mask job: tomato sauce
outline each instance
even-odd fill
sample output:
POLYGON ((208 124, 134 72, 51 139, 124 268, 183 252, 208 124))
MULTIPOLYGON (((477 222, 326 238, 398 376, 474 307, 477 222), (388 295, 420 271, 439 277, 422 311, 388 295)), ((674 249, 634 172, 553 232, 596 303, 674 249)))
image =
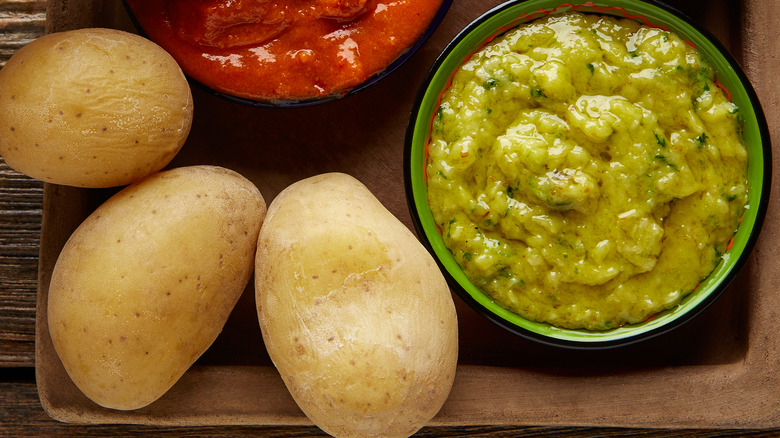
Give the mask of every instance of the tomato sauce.
POLYGON ((150 38, 169 52, 189 76, 214 90, 243 98, 267 101, 302 100, 342 94, 386 68, 421 36, 442 5, 442 0, 164 0, 127 0, 128 4, 139 24, 150 38))

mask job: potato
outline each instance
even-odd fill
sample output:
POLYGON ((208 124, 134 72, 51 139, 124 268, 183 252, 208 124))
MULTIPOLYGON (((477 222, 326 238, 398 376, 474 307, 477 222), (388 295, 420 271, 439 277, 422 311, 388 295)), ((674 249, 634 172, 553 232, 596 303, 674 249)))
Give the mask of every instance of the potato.
POLYGON ((146 406, 163 395, 214 341, 246 286, 252 273, 257 237, 267 207, 259 191, 250 181, 235 172, 215 166, 192 166, 160 172, 122 190, 96 209, 73 233, 62 250, 53 270, 48 299, 48 323, 53 344, 69 376, 84 394, 99 405, 113 409, 128 410, 146 406))
POLYGON ((359 181, 345 174, 330 173, 297 182, 280 193, 271 204, 259 237, 255 268, 256 298, 259 321, 267 350, 292 396, 310 420, 333 436, 409 436, 423 426, 440 410, 452 387, 457 361, 457 319, 451 293, 435 262, 406 226, 394 217, 359 181))
POLYGON ((193 103, 188 83, 179 66, 167 52, 147 39, 123 31, 108 29, 83 29, 47 35, 33 41, 14 54, 0 72, 0 154, 12 168, 31 177, 51 183, 84 187, 111 187, 132 183, 166 166, 178 152, 189 134, 193 113, 193 103))

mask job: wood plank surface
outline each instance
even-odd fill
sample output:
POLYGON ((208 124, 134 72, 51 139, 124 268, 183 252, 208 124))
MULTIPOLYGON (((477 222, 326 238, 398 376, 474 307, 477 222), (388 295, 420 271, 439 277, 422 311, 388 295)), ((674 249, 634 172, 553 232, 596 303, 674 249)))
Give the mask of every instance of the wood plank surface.
MULTIPOLYGON (((35 311, 38 253, 41 224, 43 184, 14 172, 0 161, 0 437, 31 436, 233 436, 325 436, 317 428, 310 426, 246 426, 188 427, 101 425, 85 426, 63 424, 50 419, 43 410, 38 397, 33 367, 35 363, 35 311)), ((775 3, 770 0, 749 0, 736 5, 724 1, 712 2, 712 7, 702 11, 699 2, 686 0, 678 3, 679 7, 706 22, 722 41, 730 47, 740 47, 734 52, 751 79, 761 99, 774 139, 780 138, 780 88, 778 60, 780 45, 775 34, 780 26, 780 15, 766 12, 775 3)), ((769 437, 780 436, 780 429, 719 429, 715 430, 639 429, 587 427, 490 426, 473 425, 452 427, 426 427, 417 435, 431 437, 469 436, 528 437, 709 437, 724 436, 769 437)), ((0 0, 0 65, 17 49, 42 33, 45 25, 45 1, 0 0)), ((759 265, 778 260, 778 247, 758 246, 759 265)), ((767 219, 768 234, 776 231, 780 213, 776 205, 771 205, 767 219)), ((759 280, 761 288, 772 290, 777 289, 778 279, 765 277, 759 280)), ((84 11, 85 20, 102 11, 84 11)), ((778 189, 776 177, 773 187, 775 193, 778 189)), ((711 358, 715 362, 721 362, 721 358, 711 358)), ((771 364, 778 370, 780 364, 771 364)))
MULTIPOLYGON (((25 367, 34 366, 35 315, 37 284, 37 269, 42 210, 43 183, 19 174, 8 167, 0 157, 0 295, 0 367, 25 367)), ((47 4, 46 0, 1 0, 0 5, 0 69, 15 51, 44 33, 46 22, 45 12, 47 4)))
POLYGON ((46 20, 45 8, 47 4, 46 0, 1 0, 0 5, 0 67, 5 64, 6 60, 17 50, 42 34, 45 28, 46 20))
MULTIPOLYGON (((31 370, 20 368, 10 375, 6 374, 0 384, 0 437, 134 437, 143 438, 192 437, 213 438, 274 437, 283 438, 328 437, 321 430, 312 426, 216 426, 194 427, 99 425, 75 425, 59 423, 50 419, 39 405, 35 383, 31 381, 31 370)), ((700 429, 678 430, 596 427, 514 426, 472 425, 474 426, 425 427, 416 434, 417 438, 477 437, 514 438, 596 438, 708 438, 721 437, 766 438, 778 437, 780 430, 743 430, 733 429, 711 430, 700 429)))

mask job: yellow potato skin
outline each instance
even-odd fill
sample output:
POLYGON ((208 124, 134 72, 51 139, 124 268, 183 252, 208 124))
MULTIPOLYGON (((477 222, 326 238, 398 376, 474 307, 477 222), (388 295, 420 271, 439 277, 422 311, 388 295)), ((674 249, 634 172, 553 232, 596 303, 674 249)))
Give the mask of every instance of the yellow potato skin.
POLYGON ((264 342, 270 356, 295 400, 311 421, 329 434, 342 437, 409 436, 423 426, 440 410, 452 387, 457 361, 457 319, 451 293, 435 262, 406 226, 399 221, 355 178, 341 173, 329 173, 297 182, 280 193, 271 204, 259 237, 255 271, 256 301, 264 342))
POLYGON ((96 209, 75 231, 64 246, 53 270, 48 299, 48 323, 53 344, 68 374, 85 395, 101 406, 123 410, 135 409, 148 405, 164 394, 214 341, 246 286, 252 273, 258 233, 266 211, 265 202, 256 186, 236 172, 214 166, 192 166, 160 172, 122 190, 96 209))
POLYGON ((193 103, 190 88, 184 75, 175 60, 161 48, 145 38, 120 30, 93 28, 49 34, 33 41, 15 53, 0 71, 0 154, 12 168, 31 177, 50 183, 83 187, 113 187, 135 182, 167 165, 178 152, 189 134, 193 115, 193 103))

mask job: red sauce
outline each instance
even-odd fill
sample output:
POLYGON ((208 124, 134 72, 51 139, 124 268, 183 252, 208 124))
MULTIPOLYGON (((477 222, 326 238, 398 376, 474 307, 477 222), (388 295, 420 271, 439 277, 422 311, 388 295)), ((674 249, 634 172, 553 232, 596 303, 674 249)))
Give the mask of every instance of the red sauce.
POLYGON ((440 8, 443 0, 127 0, 128 5, 146 34, 174 57, 189 76, 214 90, 240 97, 258 100, 301 100, 343 93, 384 69, 420 37, 440 8))

